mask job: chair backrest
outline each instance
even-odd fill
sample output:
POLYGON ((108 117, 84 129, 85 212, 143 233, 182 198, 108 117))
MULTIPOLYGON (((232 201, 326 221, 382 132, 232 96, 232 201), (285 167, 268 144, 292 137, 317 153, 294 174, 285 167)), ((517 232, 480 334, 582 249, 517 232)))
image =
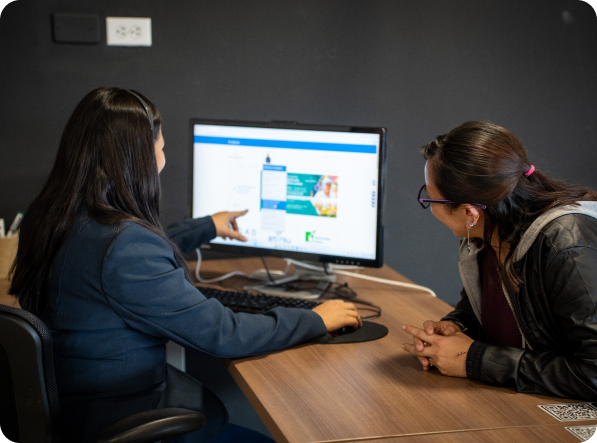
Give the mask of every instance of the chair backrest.
POLYGON ((51 334, 43 322, 31 313, 21 309, 0 305, 0 426, 6 438, 21 443, 56 443, 60 442, 59 418, 60 408, 54 370, 51 334))

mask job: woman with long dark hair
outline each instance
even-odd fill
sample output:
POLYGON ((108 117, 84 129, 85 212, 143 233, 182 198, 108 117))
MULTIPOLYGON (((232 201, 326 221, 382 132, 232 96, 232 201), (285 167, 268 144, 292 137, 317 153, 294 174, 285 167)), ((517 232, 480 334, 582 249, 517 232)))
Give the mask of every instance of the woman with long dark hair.
POLYGON ((445 375, 465 377, 494 385, 512 386, 521 392, 588 400, 597 400, 597 192, 548 177, 532 165, 520 141, 504 128, 485 122, 467 122, 423 147, 422 154, 426 160, 425 183, 419 195, 419 201, 424 208, 431 206, 432 214, 461 238, 459 268, 464 287, 461 300, 453 311, 439 321, 425 321, 422 329, 408 325, 403 328, 413 336, 413 344, 405 344, 404 349, 418 357, 425 371, 435 367, 445 375))
MULTIPOLYGON (((192 378, 165 364, 164 345, 169 340, 216 356, 238 357, 277 351, 311 339, 344 326, 360 327, 361 321, 354 305, 337 300, 324 303, 313 310, 276 308, 263 315, 235 314, 215 300, 208 300, 191 284, 183 255, 218 235, 241 239, 235 219, 245 213, 220 213, 200 219, 182 221, 164 231, 159 220, 160 183, 158 174, 165 164, 160 114, 154 105, 138 92, 116 88, 99 88, 89 93, 76 107, 63 132, 54 166, 42 190, 24 216, 10 293, 18 297, 21 307, 39 316, 52 331, 56 374, 67 442, 92 442, 98 430, 108 424, 133 413, 158 407, 185 407, 202 411, 208 419, 206 427, 177 441, 206 441, 238 438, 238 430, 226 425, 227 417, 219 400, 192 378)), ((240 430, 244 441, 260 441, 266 437, 240 430)))

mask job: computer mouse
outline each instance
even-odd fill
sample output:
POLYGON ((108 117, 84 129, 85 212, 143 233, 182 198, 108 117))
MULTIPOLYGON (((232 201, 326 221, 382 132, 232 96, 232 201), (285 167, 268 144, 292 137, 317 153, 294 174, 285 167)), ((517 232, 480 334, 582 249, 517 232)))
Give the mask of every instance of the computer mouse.
POLYGON ((331 335, 336 337, 349 334, 354 332, 358 329, 357 328, 350 326, 346 326, 344 327, 330 332, 330 336, 331 335))

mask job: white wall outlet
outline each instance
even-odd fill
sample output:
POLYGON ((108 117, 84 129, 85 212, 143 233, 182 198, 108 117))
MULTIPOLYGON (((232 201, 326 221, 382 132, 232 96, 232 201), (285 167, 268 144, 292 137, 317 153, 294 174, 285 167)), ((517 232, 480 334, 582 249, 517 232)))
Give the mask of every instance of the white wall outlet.
POLYGON ((112 17, 106 17, 107 43, 108 46, 152 46, 151 23, 151 18, 112 17))

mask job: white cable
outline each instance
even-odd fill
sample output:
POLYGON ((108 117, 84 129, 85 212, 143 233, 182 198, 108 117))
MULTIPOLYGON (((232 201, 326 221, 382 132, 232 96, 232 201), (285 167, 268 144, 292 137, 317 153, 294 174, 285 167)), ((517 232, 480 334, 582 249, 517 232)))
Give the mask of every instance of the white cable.
POLYGON ((405 287, 409 288, 422 290, 430 293, 433 297, 437 297, 434 291, 429 288, 423 286, 401 282, 364 275, 338 270, 336 270, 335 273, 352 277, 388 284, 405 287))
MULTIPOLYGON (((245 276, 248 278, 253 278, 254 274, 258 273, 265 272, 265 270, 258 270, 250 274, 247 274, 241 271, 234 271, 219 277, 214 278, 210 279, 204 279, 200 277, 200 268, 202 260, 202 256, 199 248, 196 248, 197 256, 197 263, 195 271, 195 275, 198 282, 205 283, 205 284, 218 282, 226 279, 236 275, 240 275, 245 276)), ((287 266, 283 272, 274 270, 269 271, 272 275, 276 277, 275 282, 279 284, 285 283, 287 280, 283 277, 287 277, 290 266, 291 263, 287 261, 287 266)))
MULTIPOLYGON (((281 275, 278 275, 284 277, 288 275, 288 272, 290 268, 291 262, 288 260, 286 260, 287 262, 286 268, 285 269, 281 275)), ((272 272, 271 270, 270 273, 272 272)))
MULTIPOLYGON (((341 265, 337 266, 331 265, 334 273, 362 279, 414 289, 422 290, 430 293, 433 297, 437 297, 434 291, 429 288, 423 286, 374 277, 349 272, 338 269, 341 265)), ((197 280, 202 283, 211 283, 218 282, 236 275, 242 275, 250 278, 250 276, 240 271, 236 271, 211 279, 202 279, 199 274, 199 271, 202 259, 200 249, 196 249, 198 258, 195 273, 197 280)), ((292 259, 286 258, 287 265, 286 268, 281 275, 276 275, 276 277, 285 277, 289 269, 291 263, 298 266, 317 271, 322 271, 321 267, 308 264, 292 259)), ((270 271, 271 273, 276 271, 270 271)))
MULTIPOLYGON (((422 290, 430 293, 433 297, 437 297, 434 291, 429 288, 423 286, 401 282, 358 274, 350 272, 343 271, 337 268, 341 268, 347 269, 347 267, 340 265, 331 265, 334 273, 359 278, 372 281, 400 286, 409 288, 422 290)), ((322 269, 316 266, 300 262, 292 259, 286 258, 285 260, 290 263, 306 268, 320 271, 322 269)), ((360 267, 355 266, 356 269, 360 267)))
POLYGON ((202 259, 201 253, 199 249, 200 248, 196 248, 197 256, 197 263, 195 273, 196 279, 201 283, 213 283, 221 281, 231 277, 235 275, 241 275, 246 276, 246 274, 241 271, 236 271, 226 274, 222 276, 210 279, 202 279, 199 272, 202 259))

